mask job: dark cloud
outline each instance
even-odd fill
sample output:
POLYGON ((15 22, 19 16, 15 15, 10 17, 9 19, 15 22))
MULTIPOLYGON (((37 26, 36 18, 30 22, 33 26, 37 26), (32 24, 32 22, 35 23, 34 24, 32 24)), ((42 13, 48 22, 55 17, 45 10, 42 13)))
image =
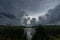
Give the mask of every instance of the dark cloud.
POLYGON ((22 25, 21 22, 14 20, 7 18, 0 18, 0 25, 5 25, 9 24, 14 25, 19 25, 17 26, 22 25))
MULTIPOLYGON (((48 8, 52 8, 59 3, 59 0, 0 0, 0 12, 3 12, 1 13, 0 14, 0 15, 5 15, 3 16, 8 18, 9 21, 12 17, 12 19, 17 18, 15 19, 19 19, 21 25, 21 20, 22 18, 25 14, 26 12, 29 16, 30 14, 34 16, 36 16, 34 15, 38 13, 37 12, 40 14, 39 12, 45 12, 43 11, 50 9, 48 8), (52 4, 52 5, 51 6, 51 4, 52 4), (31 12, 33 13, 30 13, 31 12)), ((2 18, 1 21, 3 19, 2 16, 0 16, 2 18)), ((5 19, 4 21, 6 21, 5 19)), ((38 16, 38 15, 37 14, 37 16, 38 16)), ((12 20, 11 19, 11 21, 12 21, 12 20)), ((3 24, 3 21, 2 22, 3 24)), ((15 22, 15 21, 14 20, 14 22, 15 22)))
POLYGON ((28 19, 24 18, 23 24, 26 25, 27 25, 27 23, 28 19))
POLYGON ((57 5, 54 9, 50 9, 48 12, 48 14, 46 14, 48 22, 49 23, 56 23, 60 21, 60 5, 57 5))
POLYGON ((43 16, 39 16, 38 19, 38 25, 43 25, 47 24, 47 18, 44 14, 43 16))
POLYGON ((43 24, 44 23, 44 19, 40 16, 38 17, 39 21, 38 19, 38 24, 43 24))
MULTIPOLYGON (((1 15, 8 17, 7 18, 13 19, 17 19, 16 18, 14 15, 6 13, 0 12, 0 16, 1 15)), ((1 17, 2 17, 3 16, 1 16, 1 17)))
POLYGON ((0 18, 4 18, 4 16, 2 15, 0 15, 0 18))
POLYGON ((41 16, 38 17, 38 22, 36 22, 36 19, 34 18, 32 18, 31 23, 33 26, 35 23, 38 23, 38 25, 41 24, 41 25, 50 24, 60 24, 60 4, 58 5, 52 9, 48 10, 48 11, 45 15, 41 16))
POLYGON ((37 24, 36 18, 32 18, 30 22, 32 26, 38 25, 37 24))
POLYGON ((59 1, 58 0, 55 0, 55 1, 54 0, 0 0, 1 3, 0 3, 1 5, 0 5, 3 9, 6 12, 7 11, 11 13, 15 13, 16 14, 17 13, 17 14, 20 13, 18 11, 25 10, 26 12, 27 10, 31 12, 38 12, 38 11, 41 12, 41 11, 46 9, 46 10, 49 9, 52 5, 56 5, 59 1), (51 5, 51 4, 53 4, 51 5), (53 1, 54 1, 54 2, 53 1), (47 8, 47 9, 46 8, 47 8), (16 12, 16 13, 15 12, 16 12))

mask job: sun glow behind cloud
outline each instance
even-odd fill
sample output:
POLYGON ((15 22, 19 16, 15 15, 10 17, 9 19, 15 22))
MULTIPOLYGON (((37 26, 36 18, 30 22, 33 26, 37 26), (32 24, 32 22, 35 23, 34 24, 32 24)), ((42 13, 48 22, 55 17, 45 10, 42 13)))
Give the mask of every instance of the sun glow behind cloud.
POLYGON ((35 14, 34 13, 30 12, 31 14, 28 14, 28 17, 30 17, 30 19, 35 18, 38 20, 38 18, 39 16, 44 16, 47 13, 47 11, 46 12, 36 12, 35 14), (31 15, 31 14, 33 14, 31 15))

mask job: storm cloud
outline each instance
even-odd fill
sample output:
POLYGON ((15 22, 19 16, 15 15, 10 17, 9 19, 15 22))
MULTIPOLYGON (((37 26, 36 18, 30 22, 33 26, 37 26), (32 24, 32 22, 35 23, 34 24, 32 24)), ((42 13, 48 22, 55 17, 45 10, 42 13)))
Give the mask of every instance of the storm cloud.
POLYGON ((7 13, 0 12, 0 16, 1 16, 0 19, 2 16, 1 15, 6 16, 8 18, 12 19, 16 19, 14 15, 10 14, 5 14, 7 13))
MULTIPOLYGON (((1 16, 0 16, 0 25, 2 23, 3 24, 4 22, 3 21, 5 21, 5 24, 7 22, 7 23, 12 22, 14 24, 16 23, 16 24, 22 24, 22 22, 21 21, 25 14, 28 14, 29 16, 31 16, 31 17, 37 17, 37 16, 40 16, 40 14, 42 14, 46 12, 50 9, 54 8, 56 5, 60 3, 60 0, 0 0, 0 12, 2 12, 2 13, 0 13, 1 16), (5 17, 6 20, 3 20, 4 18, 3 17, 5 17), (13 18, 11 19, 11 18, 13 18), (7 20, 8 20, 8 21, 7 20), (2 22, 1 22, 2 21, 2 22)), ((33 19, 33 18, 32 19, 33 19)))
POLYGON ((37 24, 36 18, 32 18, 30 22, 32 26, 38 25, 37 24))
POLYGON ((56 8, 50 9, 47 13, 49 14, 46 14, 48 21, 48 23, 53 23, 51 24, 58 23, 60 22, 60 4, 55 7, 56 8))

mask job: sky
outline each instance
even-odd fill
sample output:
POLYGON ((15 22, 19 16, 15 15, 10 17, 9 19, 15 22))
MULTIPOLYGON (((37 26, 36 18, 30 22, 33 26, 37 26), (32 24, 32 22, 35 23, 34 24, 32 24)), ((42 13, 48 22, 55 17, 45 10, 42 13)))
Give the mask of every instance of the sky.
POLYGON ((60 18, 60 11, 59 13, 60 9, 60 0, 0 0, 0 25, 5 25, 9 24, 14 25, 20 25, 29 24, 33 25, 46 24, 60 24, 59 20, 60 22, 59 16, 60 18), (27 22, 28 20, 28 24, 27 22), (34 24, 35 23, 37 24, 34 24))

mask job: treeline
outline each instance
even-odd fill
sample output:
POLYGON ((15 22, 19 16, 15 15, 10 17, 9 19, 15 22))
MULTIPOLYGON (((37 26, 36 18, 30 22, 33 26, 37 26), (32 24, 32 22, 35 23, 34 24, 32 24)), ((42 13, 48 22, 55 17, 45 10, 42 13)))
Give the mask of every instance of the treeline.
POLYGON ((23 26, 6 26, 0 25, 0 40, 25 40, 26 39, 24 34, 24 30, 23 26))
MULTIPOLYGON (((27 40, 26 35, 24 33, 24 28, 27 28, 24 26, 10 26, 0 25, 0 40, 27 40)), ((33 40, 49 40, 50 35, 51 36, 55 36, 59 34, 60 34, 60 25, 40 25, 38 26, 33 26, 30 28, 35 28, 36 30, 36 32, 32 39, 33 40)))
POLYGON ((33 35, 33 40, 50 40, 50 36, 54 36, 57 37, 57 35, 60 35, 60 25, 41 25, 43 26, 39 25, 41 26, 35 26, 36 28, 36 32, 34 36, 33 35))

